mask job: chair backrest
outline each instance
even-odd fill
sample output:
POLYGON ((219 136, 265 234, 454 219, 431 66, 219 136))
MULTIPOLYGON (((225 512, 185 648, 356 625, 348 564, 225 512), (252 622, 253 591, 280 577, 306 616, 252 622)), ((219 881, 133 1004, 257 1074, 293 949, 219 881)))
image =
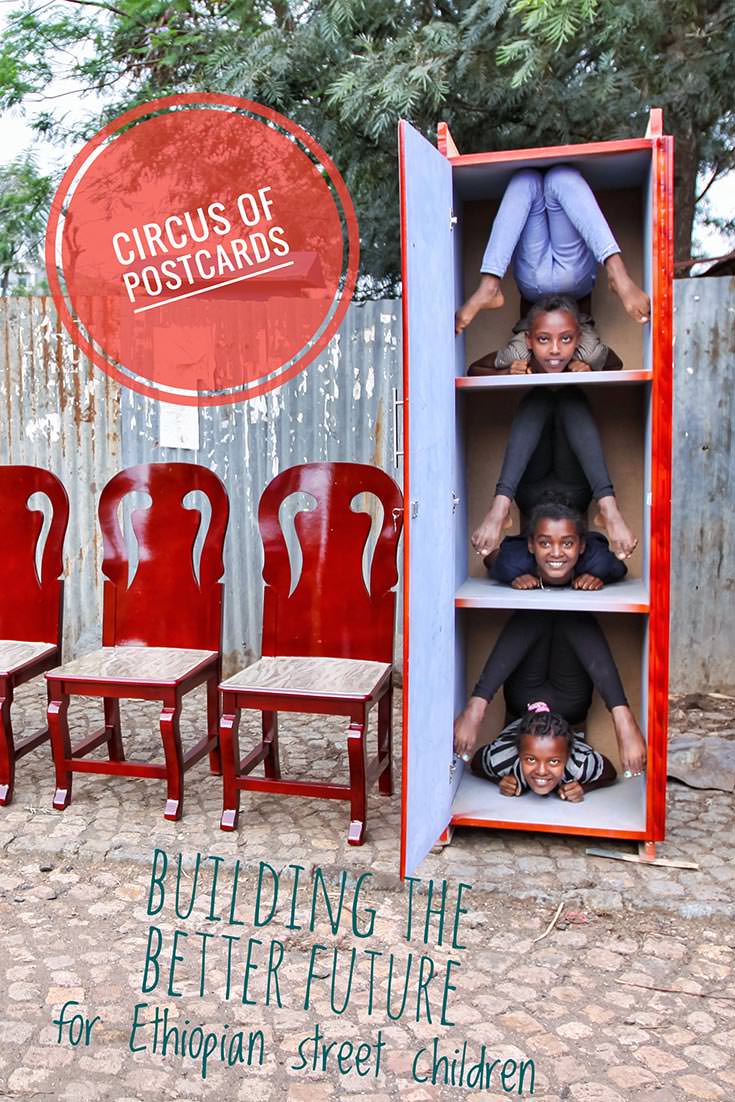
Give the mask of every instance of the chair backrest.
POLYGON ((68 522, 69 506, 67 494, 60 480, 49 471, 35 466, 0 466, 0 513, 3 519, 3 537, 0 541, 0 638, 61 644, 63 580, 63 544, 68 522), (43 511, 28 506, 29 497, 37 493, 44 494, 50 501, 52 512, 38 570, 36 564, 37 552, 44 525, 43 511))
POLYGON ((223 547, 230 507, 224 485, 213 472, 199 465, 186 463, 152 463, 131 467, 115 475, 102 491, 98 509, 104 549, 102 572, 108 580, 104 583, 103 645, 140 645, 221 650, 223 547), (119 514, 122 500, 132 492, 143 492, 151 498, 150 507, 132 509, 131 522, 138 546, 138 565, 129 581, 129 560, 119 514), (186 495, 199 490, 209 499, 211 514, 201 551, 197 578, 194 550, 203 516, 196 507, 190 508, 183 504, 186 495))
POLYGON ((403 522, 403 497, 396 483, 378 467, 354 463, 310 463, 289 468, 272 480, 262 495, 259 508, 259 524, 265 552, 264 572, 263 655, 326 656, 392 662, 397 572, 397 550, 403 522), (316 499, 315 509, 296 513, 293 526, 302 554, 302 569, 295 586, 279 513, 282 503, 293 493, 304 493, 316 499), (368 588, 363 577, 363 556, 372 526, 370 514, 352 510, 351 501, 362 492, 373 493, 382 505, 382 522, 371 559, 368 588))

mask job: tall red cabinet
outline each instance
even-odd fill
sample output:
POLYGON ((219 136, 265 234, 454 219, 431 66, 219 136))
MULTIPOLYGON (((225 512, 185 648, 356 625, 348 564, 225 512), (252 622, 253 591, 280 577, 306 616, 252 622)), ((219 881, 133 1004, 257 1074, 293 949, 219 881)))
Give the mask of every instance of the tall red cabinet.
MULTIPOLYGON (((405 569, 402 875, 411 874, 452 824, 633 839, 651 847, 664 838, 668 680, 670 482, 671 473, 673 140, 662 132, 661 112, 654 109, 644 138, 559 147, 459 155, 445 126, 439 126, 439 150, 405 122, 399 128, 403 265, 405 569), (452 727, 506 618, 516 609, 584 609, 596 614, 610 643, 629 698, 648 743, 648 773, 589 794, 580 806, 528 794, 518 801, 500 797, 496 787, 473 776, 453 755, 452 727), (519 294, 510 275, 505 280, 506 304, 502 310, 483 311, 460 339, 454 336, 453 313, 478 282, 480 261, 492 219, 511 174, 521 167, 545 167, 562 162, 577 166, 593 188, 619 242, 629 271, 652 296, 652 323, 640 328, 628 319, 600 272, 592 309, 603 338, 624 361, 622 371, 546 376, 467 377, 467 364, 504 344, 519 313, 519 294), (529 385, 582 386, 593 406, 621 508, 640 539, 626 580, 593 593, 570 590, 518 591, 488 581, 468 538, 491 502, 513 413, 529 385)), ((618 762, 610 717, 596 695, 587 728, 588 740, 618 762)), ((504 712, 499 696, 488 710, 488 733, 500 730, 504 712)))

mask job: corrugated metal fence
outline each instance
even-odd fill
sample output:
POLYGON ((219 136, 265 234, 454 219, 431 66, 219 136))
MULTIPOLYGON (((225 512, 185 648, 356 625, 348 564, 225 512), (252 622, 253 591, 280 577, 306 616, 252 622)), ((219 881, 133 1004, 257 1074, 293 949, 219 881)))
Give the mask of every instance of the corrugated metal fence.
POLYGON ((735 450, 732 431, 735 424, 735 279, 726 276, 675 281, 675 361, 673 444, 672 595, 671 636, 671 689, 687 693, 707 689, 735 694, 735 450))
POLYGON ((279 390, 245 403, 191 411, 150 400, 111 381, 80 355, 57 322, 50 299, 0 299, 3 362, 0 371, 0 400, 7 424, 0 438, 0 462, 37 464, 55 472, 68 488, 72 511, 66 545, 65 652, 68 657, 99 644, 101 629, 101 544, 96 517, 97 497, 108 479, 122 467, 148 461, 197 461, 213 469, 227 485, 231 506, 225 558, 227 587, 224 644, 228 667, 259 652, 262 600, 262 553, 256 518, 259 496, 273 476, 286 467, 300 462, 348 460, 381 465, 400 481, 400 472, 393 467, 392 389, 400 377, 400 303, 375 301, 350 307, 346 320, 322 356, 279 390), (190 447, 165 447, 174 434, 190 447))
MULTIPOLYGON (((378 464, 400 479, 393 465, 392 389, 400 386, 401 344, 400 302, 389 301, 352 305, 338 334, 318 360, 276 392, 239 405, 203 409, 192 415, 124 390, 91 367, 72 345, 46 298, 0 300, 2 335, 0 394, 6 429, 0 436, 0 462, 38 464, 58 473, 71 493, 71 517, 67 544, 66 655, 96 646, 100 635, 100 547, 95 506, 103 484, 121 467, 153 459, 198 461, 214 469, 225 482, 232 502, 226 556, 228 592, 225 620, 225 651, 231 664, 259 651, 262 559, 256 519, 258 497, 269 480, 286 466, 305 461, 347 459, 378 464), (177 435, 186 447, 167 447, 177 435)), ((735 281, 725 278, 677 280, 675 299, 676 320, 672 564, 672 690, 684 692, 706 689, 735 693, 735 582, 732 557, 735 546, 735 456, 732 437, 735 363, 735 281)))

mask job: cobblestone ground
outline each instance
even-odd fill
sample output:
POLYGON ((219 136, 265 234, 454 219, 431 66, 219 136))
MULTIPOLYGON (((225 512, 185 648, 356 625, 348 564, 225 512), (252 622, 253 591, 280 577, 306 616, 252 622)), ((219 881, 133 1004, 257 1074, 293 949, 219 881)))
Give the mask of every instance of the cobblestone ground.
MULTIPOLYGON (((220 786, 202 763, 189 774, 184 821, 164 823, 162 782, 76 776, 73 804, 62 815, 51 811, 52 781, 47 750, 38 750, 20 763, 15 803, 0 812, 0 969, 6 994, 0 1014, 0 1098, 116 1099, 125 1102, 157 1096, 186 1101, 226 1095, 234 1099, 398 1099, 539 1097, 544 1102, 735 1100, 735 1030, 733 845, 735 834, 732 795, 670 785, 668 839, 658 852, 699 862, 699 871, 636 866, 585 856, 586 841, 511 832, 459 830, 451 846, 425 859, 422 892, 414 897, 412 938, 405 940, 409 893, 397 878, 400 800, 370 797, 369 842, 359 851, 346 846, 347 805, 243 794, 243 821, 237 837, 219 832, 220 786), (129 1048, 135 1003, 148 1002, 141 1020, 168 1009, 168 1026, 203 1030, 219 1040, 262 1030, 263 1064, 255 1035, 252 1063, 223 1063, 216 1050, 202 1080, 200 1059, 153 1048, 153 1027, 140 1027, 129 1048), (289 906, 293 881, 284 872, 272 923, 253 929, 257 867, 263 859, 280 871, 293 862, 305 866, 292 920, 289 906), (326 1040, 368 1045, 359 1075, 353 1058, 338 1068, 336 1046, 326 1053, 327 1071, 310 1071, 317 1022, 326 1040), (448 881, 444 945, 438 946, 436 917, 423 944, 427 879, 448 881), (341 871, 346 869, 344 914, 332 930, 319 892, 312 930, 309 907, 315 866, 322 869, 336 915, 341 871), (161 914, 148 914, 153 847, 164 849, 172 860, 161 914), (149 924, 161 930, 159 986, 141 994, 149 924), (99 1016, 87 1044, 69 1044, 69 1027, 52 1023, 69 999, 66 1015, 99 1016), (194 853, 222 856, 215 906, 209 911, 214 862, 202 863, 191 914, 185 914, 195 883, 194 853), (480 1059, 495 1065, 488 1090, 474 1086, 470 1073, 480 1059), (265 1004, 269 952, 284 1005, 265 1004), (430 1082, 435 1043, 455 1081, 430 1082), (179 918, 173 913, 176 855, 184 854, 179 918), (464 895, 455 948, 451 945, 459 880, 473 885, 464 895), (519 1069, 523 1060, 535 1062, 534 1094, 530 1094, 530 1064, 519 1096, 519 1069), (373 872, 352 912, 357 874, 373 872), (377 910, 373 935, 362 939, 370 908, 377 910), (417 988, 421 954, 433 958, 423 969, 424 995, 417 988), (174 927, 190 936, 179 939, 171 977, 174 927), (227 946, 231 946, 231 991, 226 998, 227 946), (313 952, 311 1006, 303 1006, 313 952), (411 952, 405 1012, 398 1017, 411 952), (449 977, 445 1018, 442 1022, 442 986, 449 977), (300 1041, 308 1068, 295 1069, 300 1041), (248 972, 245 946, 252 935, 255 942, 248 972), (335 980, 335 1014, 329 1005, 332 968, 335 980), (252 1005, 241 1002, 246 973, 252 1005), (391 1018, 386 1009, 389 974, 392 979, 391 1018), (279 969, 274 939, 284 947, 279 969)), ((346 763, 339 721, 284 722, 281 735, 283 771, 342 779, 346 763)), ((673 727, 729 734, 735 729, 735 701, 706 697, 675 701, 673 727)), ((128 707, 130 756, 159 757, 154 705, 128 707)), ((33 728, 43 712, 38 689, 20 691, 15 729, 33 728)), ((194 699, 183 730, 194 741, 204 701, 194 699)), ((93 712, 77 709, 72 715, 77 738, 92 728, 93 712)), ((270 880, 265 878, 260 913, 267 918, 270 880)))

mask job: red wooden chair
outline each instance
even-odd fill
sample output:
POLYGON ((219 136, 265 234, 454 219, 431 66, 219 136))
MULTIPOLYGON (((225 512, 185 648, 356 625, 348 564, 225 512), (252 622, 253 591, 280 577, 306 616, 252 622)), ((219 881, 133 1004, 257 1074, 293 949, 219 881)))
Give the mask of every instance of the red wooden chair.
POLYGON ((49 722, 56 775, 55 809, 65 809, 72 797, 72 772, 165 778, 168 788, 164 818, 176 821, 182 814, 184 773, 209 752, 211 772, 220 772, 217 738, 218 700, 217 684, 221 676, 221 644, 223 545, 229 510, 227 495, 218 477, 204 467, 186 463, 155 463, 128 468, 113 477, 100 495, 99 516, 104 548, 103 648, 48 672, 49 722), (165 765, 125 759, 119 707, 119 699, 161 700, 160 726, 165 765), (67 718, 70 695, 101 697, 104 701, 104 727, 72 750, 67 718), (179 723, 183 695, 205 682, 207 686, 207 734, 184 755, 182 748, 179 723), (151 496, 150 508, 134 509, 131 519, 139 550, 139 562, 133 578, 129 581, 129 561, 117 511, 125 495, 139 490, 151 496), (183 507, 185 495, 202 490, 211 504, 211 515, 201 553, 198 579, 194 570, 194 547, 202 517, 197 510, 183 507), (86 754, 105 744, 109 760, 86 760, 86 754))
POLYGON ((11 720, 11 709, 15 688, 53 667, 60 659, 62 627, 63 566, 62 555, 69 510, 67 494, 58 478, 46 470, 30 466, 0 466, 0 501, 5 537, 0 543, 0 570, 3 582, 0 592, 0 805, 9 805, 13 796, 16 761, 50 737, 47 727, 28 737, 19 745, 15 746, 11 720), (41 557, 40 572, 36 566, 36 555, 44 524, 43 512, 28 507, 29 498, 36 493, 45 494, 52 506, 52 515, 41 557))
POLYGON ((293 467, 279 474, 263 492, 259 509, 259 522, 264 548, 263 658, 220 685, 223 697, 220 737, 224 787, 221 829, 235 830, 238 818, 240 789, 349 800, 352 806, 348 842, 359 846, 364 840, 368 786, 378 779, 380 793, 392 795, 392 672, 397 548, 402 526, 403 502, 400 490, 390 477, 377 467, 348 463, 316 463, 293 467), (277 713, 281 711, 349 716, 348 751, 350 785, 281 779, 278 751, 277 713), (279 519, 280 506, 292 493, 303 492, 316 499, 316 509, 299 512, 293 521, 303 558, 301 574, 294 587, 286 542, 279 519), (350 509, 354 496, 369 491, 382 503, 382 524, 372 557, 369 591, 363 578, 363 554, 371 529, 370 515, 350 509), (242 707, 262 711, 262 743, 240 761, 238 726, 242 707), (368 767, 366 763, 366 730, 369 710, 378 704, 378 753, 368 767), (265 778, 248 776, 261 761, 264 765, 265 778))

